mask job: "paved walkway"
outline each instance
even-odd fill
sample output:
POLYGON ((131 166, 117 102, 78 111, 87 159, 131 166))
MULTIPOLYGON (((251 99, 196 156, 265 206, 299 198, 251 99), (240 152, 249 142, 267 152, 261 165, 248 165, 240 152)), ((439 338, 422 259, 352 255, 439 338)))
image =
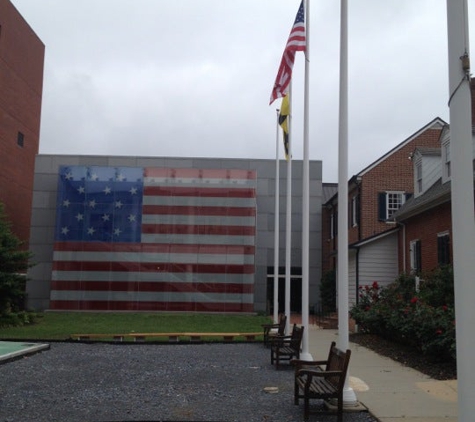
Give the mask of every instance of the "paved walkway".
MULTIPOLYGON (((458 407, 457 402, 457 381, 437 381, 415 370, 405 367, 399 363, 376 353, 355 343, 350 343, 352 354, 350 364, 350 386, 353 390, 358 401, 368 408, 370 412, 382 422, 457 422, 458 407)), ((331 341, 336 341, 338 346, 338 332, 334 330, 321 329, 311 324, 309 334, 309 352, 315 360, 326 359, 331 341)))

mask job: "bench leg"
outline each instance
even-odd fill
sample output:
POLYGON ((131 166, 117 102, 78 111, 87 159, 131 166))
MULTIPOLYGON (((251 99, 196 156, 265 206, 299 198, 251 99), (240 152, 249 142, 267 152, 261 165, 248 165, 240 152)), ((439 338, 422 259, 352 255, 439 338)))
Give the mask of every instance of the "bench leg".
POLYGON ((304 420, 307 421, 308 421, 309 417, 309 399, 307 395, 304 398, 304 420))
POLYGON ((298 405, 299 403, 299 386, 297 382, 295 380, 294 385, 294 405, 298 405))
POLYGON ((337 420, 338 422, 342 422, 343 420, 343 394, 340 394, 338 398, 338 411, 337 420))

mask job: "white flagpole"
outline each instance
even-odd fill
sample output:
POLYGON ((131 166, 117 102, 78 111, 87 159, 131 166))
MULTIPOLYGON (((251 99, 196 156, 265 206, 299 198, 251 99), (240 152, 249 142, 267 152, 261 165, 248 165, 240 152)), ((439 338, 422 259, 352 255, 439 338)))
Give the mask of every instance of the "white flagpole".
POLYGON ((447 0, 448 45, 449 71, 450 125, 451 181, 451 196, 453 247, 453 260, 456 326, 458 395, 458 417, 460 421, 471 421, 475 412, 475 390, 473 382, 475 378, 475 367, 473 363, 473 351, 475 347, 475 330, 473 324, 475 320, 475 308, 473 304, 475 296, 475 287, 472 262, 475 255, 475 233, 474 192, 471 105, 468 15, 467 0, 447 0))
POLYGON ((305 326, 303 337, 301 359, 308 360, 313 360, 312 356, 309 351, 309 254, 309 83, 310 61, 310 38, 309 23, 310 19, 309 6, 310 1, 306 0, 305 11, 306 37, 305 62, 304 97, 304 127, 303 150, 303 173, 302 177, 303 181, 302 192, 302 306, 301 310, 302 318, 302 326, 305 326))
POLYGON ((291 288, 290 284, 291 270, 291 215, 292 211, 291 200, 292 166, 292 86, 292 82, 290 82, 288 94, 289 96, 289 113, 287 118, 288 122, 288 149, 287 172, 287 177, 286 216, 286 240, 285 263, 285 314, 287 318, 286 321, 286 334, 290 334, 290 304, 291 288))
MULTIPOLYGON (((338 291, 338 330, 339 348, 345 350, 349 348, 349 339, 348 268, 348 147, 348 11, 347 0, 341 0, 341 21, 340 44, 340 88, 339 111, 339 127, 338 192, 338 240, 337 267, 338 291)), ((349 386, 348 377, 347 378, 343 394, 343 400, 345 405, 350 405, 358 403, 353 389, 349 386)))
POLYGON ((276 109, 276 162, 275 166, 276 170, 275 177, 275 209, 274 240, 274 288, 273 311, 273 317, 274 323, 278 323, 278 308, 279 304, 278 300, 279 282, 279 207, 280 193, 279 194, 280 179, 279 146, 279 109, 276 109))

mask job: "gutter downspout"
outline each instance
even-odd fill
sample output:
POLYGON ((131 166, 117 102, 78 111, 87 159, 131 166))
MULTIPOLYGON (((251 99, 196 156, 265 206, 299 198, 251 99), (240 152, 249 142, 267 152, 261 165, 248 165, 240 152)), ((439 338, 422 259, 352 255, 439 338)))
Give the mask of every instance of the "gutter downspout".
POLYGON ((355 271, 356 275, 355 280, 356 296, 355 294, 356 301, 356 305, 360 304, 359 303, 359 256, 360 248, 358 247, 356 248, 355 265, 355 271))
POLYGON ((398 223, 401 227, 402 225, 402 248, 403 266, 403 273, 406 273, 406 226, 404 223, 400 222, 398 223))

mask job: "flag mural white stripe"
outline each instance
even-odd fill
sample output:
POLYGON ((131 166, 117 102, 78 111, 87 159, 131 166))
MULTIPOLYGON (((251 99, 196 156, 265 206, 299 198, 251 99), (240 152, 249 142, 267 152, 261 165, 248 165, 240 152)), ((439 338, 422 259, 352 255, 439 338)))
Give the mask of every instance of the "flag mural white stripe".
MULTIPOLYGON (((151 292, 129 291, 121 291, 117 292, 113 292, 113 300, 117 302, 128 302, 132 301, 143 302, 191 302, 210 303, 222 301, 241 303, 253 304, 253 295, 225 293, 212 293, 182 292, 151 292)), ((90 291, 72 290, 66 291, 56 290, 51 292, 51 300, 64 301, 78 300, 95 301, 105 301, 110 300, 111 292, 107 291, 90 291)))
POLYGON ((142 220, 142 224, 149 224, 153 225, 162 224, 168 225, 175 224, 179 224, 198 225, 203 226, 207 225, 218 226, 244 226, 253 227, 255 224, 255 217, 247 216, 214 216, 196 215, 192 216, 188 215, 167 215, 165 214, 159 215, 153 214, 155 215, 143 215, 142 220))
POLYGON ((85 252, 81 251, 77 252, 67 251, 62 252, 56 251, 53 254, 53 260, 56 262, 66 261, 75 262, 101 262, 105 261, 112 262, 154 262, 158 264, 172 262, 181 264, 186 263, 194 263, 224 265, 224 264, 237 265, 243 264, 254 265, 254 255, 212 254, 207 254, 203 253, 197 254, 157 253, 121 252, 85 252))
MULTIPOLYGON (((339 348, 345 350, 349 348, 349 316, 348 291, 349 287, 348 282, 348 209, 348 9, 347 0, 341 0, 340 56, 339 130, 338 169, 338 241, 337 264, 338 296, 338 330, 339 348)), ((349 377, 347 375, 343 396, 344 405, 356 403, 356 396, 348 381, 349 377)))
MULTIPOLYGON (((173 206, 185 206, 202 207, 209 206, 226 208, 224 207, 237 207, 250 208, 254 206, 255 199, 251 198, 215 197, 174 197, 173 206)), ((148 196, 146 195, 143 199, 143 205, 159 206, 170 205, 170 201, 169 197, 148 196)))
POLYGON ((475 412, 475 389, 473 383, 475 376, 475 367, 473 363, 473 351, 475 347, 475 331, 472 324, 475 319, 475 310, 473 303, 475 296, 475 284, 473 278, 473 267, 471 263, 475 254, 474 180, 473 176, 472 123, 471 118, 472 112, 470 79, 468 13, 466 0, 447 0, 447 5, 450 115, 450 151, 452 163, 451 177, 453 250, 453 260, 456 326, 458 397, 458 417, 460 421, 471 421, 475 412))

